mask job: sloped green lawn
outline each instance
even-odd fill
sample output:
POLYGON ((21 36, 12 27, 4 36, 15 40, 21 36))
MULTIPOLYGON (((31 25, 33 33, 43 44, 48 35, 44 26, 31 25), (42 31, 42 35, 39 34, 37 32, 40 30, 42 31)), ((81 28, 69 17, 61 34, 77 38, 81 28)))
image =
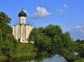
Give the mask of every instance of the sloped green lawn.
POLYGON ((74 62, 84 62, 84 59, 79 59, 81 60, 77 60, 74 62))
POLYGON ((16 53, 15 57, 33 57, 31 58, 35 57, 36 53, 34 50, 34 48, 33 44, 27 43, 19 43, 16 50, 16 53))

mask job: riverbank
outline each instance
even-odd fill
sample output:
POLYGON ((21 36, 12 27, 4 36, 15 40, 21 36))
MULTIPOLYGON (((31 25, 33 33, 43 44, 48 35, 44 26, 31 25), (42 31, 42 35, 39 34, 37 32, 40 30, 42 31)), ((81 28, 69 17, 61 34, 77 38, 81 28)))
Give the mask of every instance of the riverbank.
POLYGON ((4 56, 0 56, 0 60, 5 60, 7 58, 4 56))
MULTIPOLYGON (((27 57, 29 59, 33 59, 38 55, 45 55, 46 53, 47 52, 43 52, 37 53, 37 50, 34 46, 34 44, 28 43, 24 44, 26 43, 18 43, 16 50, 14 54, 12 54, 12 58, 22 58, 27 57)), ((6 60, 8 58, 6 57, 5 56, 1 54, 0 56, 0 60, 6 60)))
POLYGON ((84 62, 84 58, 80 59, 75 61, 76 62, 84 62))
MULTIPOLYGON (((11 57, 18 60, 24 59, 27 60, 25 59, 30 60, 32 60, 36 58, 38 59, 39 57, 41 59, 51 57, 53 55, 46 53, 48 52, 43 51, 45 52, 39 52, 38 54, 37 50, 38 49, 33 46, 35 45, 30 43, 26 44, 22 43, 18 43, 15 54, 11 57)), ((0 62, 1 62, 1 60, 6 60, 8 58, 6 57, 5 56, 1 54, 0 56, 0 62)), ((84 59, 79 59, 81 60, 74 61, 77 62, 84 62, 84 59)))
MULTIPOLYGON (((16 49, 15 53, 12 53, 12 57, 14 58, 23 57, 29 57, 34 58, 36 56, 36 52, 33 44, 28 43, 24 44, 26 43, 18 43, 16 49)), ((0 60, 4 60, 8 58, 6 57, 3 55, 2 54, 2 53, 0 53, 0 60)))
MULTIPOLYGON (((35 59, 39 60, 43 60, 45 58, 52 57, 50 55, 45 52, 37 53, 33 52, 31 53, 25 53, 21 54, 19 53, 13 56, 12 60, 18 62, 16 61, 20 61, 23 60, 21 61, 28 60, 35 60, 35 59)), ((6 58, 8 57, 3 56, 0 57, 0 62, 2 62, 8 59, 6 58)))

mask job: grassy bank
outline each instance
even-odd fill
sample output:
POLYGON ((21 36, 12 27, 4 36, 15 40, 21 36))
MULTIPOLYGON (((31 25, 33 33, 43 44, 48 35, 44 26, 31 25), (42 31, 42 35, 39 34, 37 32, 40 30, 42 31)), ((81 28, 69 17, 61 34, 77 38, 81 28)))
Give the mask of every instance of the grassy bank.
MULTIPOLYGON (((47 52, 41 52, 37 53, 37 48, 34 47, 34 44, 28 43, 24 44, 26 43, 18 43, 15 53, 15 55, 14 53, 12 57, 15 58, 19 59, 20 58, 25 58, 26 57, 28 59, 33 59, 37 56, 40 55, 42 56, 46 56, 47 52), (37 54, 38 54, 38 55, 37 55, 37 54)), ((0 55, 0 60, 4 60, 7 59, 4 55, 0 55)))
POLYGON ((84 62, 84 58, 82 59, 77 60, 74 62, 84 62))
MULTIPOLYGON (((13 56, 13 58, 28 57, 30 59, 31 57, 31 59, 35 58, 36 54, 37 54, 33 44, 28 43, 24 44, 26 43, 18 43, 15 53, 13 56)), ((4 60, 7 59, 4 55, 0 55, 0 60, 4 60)))
POLYGON ((15 53, 14 57, 27 57, 31 58, 29 57, 34 58, 36 55, 36 51, 34 51, 35 49, 33 44, 29 43, 25 44, 26 43, 19 43, 16 50, 16 55, 15 53))
MULTIPOLYGON (((22 43, 18 43, 15 54, 14 53, 13 58, 17 59, 18 60, 25 59, 29 60, 27 59, 31 60, 36 58, 37 56, 38 61, 40 59, 41 61, 44 57, 47 58, 45 57, 51 57, 53 55, 48 54, 46 51, 37 53, 37 50, 34 46, 34 44, 28 43, 29 44, 22 43), (48 55, 49 55, 50 56, 48 56, 48 55), (38 59, 38 57, 39 57, 39 58, 38 59)), ((2 60, 6 60, 7 59, 4 55, 0 54, 0 62, 2 60)), ((76 60, 75 62, 84 62, 84 59, 78 59, 80 60, 76 60)))
POLYGON ((4 56, 0 56, 0 60, 5 60, 7 58, 4 56))

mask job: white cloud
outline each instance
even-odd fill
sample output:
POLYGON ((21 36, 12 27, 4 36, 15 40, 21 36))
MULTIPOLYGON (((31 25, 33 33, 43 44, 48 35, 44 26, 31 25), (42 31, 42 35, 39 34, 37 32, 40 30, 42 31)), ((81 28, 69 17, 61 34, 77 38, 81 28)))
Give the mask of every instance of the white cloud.
POLYGON ((38 6, 36 9, 36 11, 32 16, 32 18, 39 18, 48 16, 52 13, 48 12, 48 10, 46 8, 42 7, 41 7, 38 6))
POLYGON ((63 4, 62 7, 57 9, 58 12, 62 14, 68 7, 68 5, 67 4, 63 4))
POLYGON ((67 6, 69 5, 65 4, 62 6, 67 9, 69 7, 67 6))
POLYGON ((80 32, 84 33, 84 25, 80 26, 76 26, 76 27, 80 32))

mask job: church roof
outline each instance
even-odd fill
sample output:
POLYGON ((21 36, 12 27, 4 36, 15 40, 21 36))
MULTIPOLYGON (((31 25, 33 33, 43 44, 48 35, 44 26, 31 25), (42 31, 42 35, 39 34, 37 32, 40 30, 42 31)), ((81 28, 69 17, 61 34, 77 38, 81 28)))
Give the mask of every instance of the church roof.
POLYGON ((18 15, 19 17, 23 16, 26 17, 28 15, 24 12, 23 8, 20 13, 18 15))

